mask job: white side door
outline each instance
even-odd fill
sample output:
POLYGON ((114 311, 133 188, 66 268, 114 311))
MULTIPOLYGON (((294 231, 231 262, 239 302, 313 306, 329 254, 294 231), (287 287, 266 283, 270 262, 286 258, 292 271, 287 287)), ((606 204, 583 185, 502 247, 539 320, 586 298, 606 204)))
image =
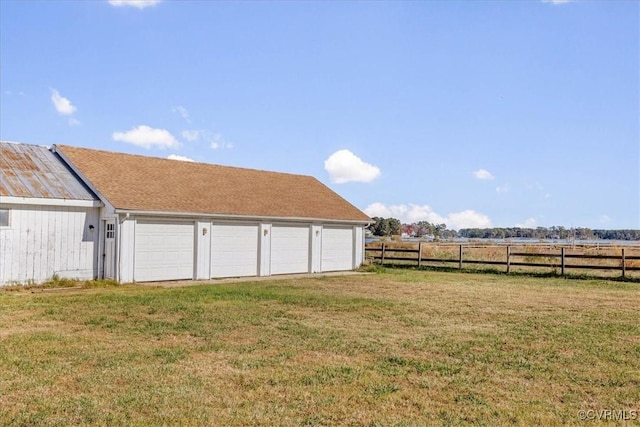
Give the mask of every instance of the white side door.
POLYGON ((102 253, 103 261, 103 273, 102 277, 105 279, 115 279, 115 219, 104 220, 104 226, 103 255, 102 253))

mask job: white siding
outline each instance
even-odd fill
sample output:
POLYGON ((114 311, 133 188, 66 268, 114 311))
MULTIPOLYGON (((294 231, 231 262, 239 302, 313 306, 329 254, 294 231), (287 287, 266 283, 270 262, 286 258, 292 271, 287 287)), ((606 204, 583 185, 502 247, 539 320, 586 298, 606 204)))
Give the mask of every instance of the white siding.
POLYGON ((135 255, 135 241, 136 221, 133 217, 129 218, 123 217, 116 220, 116 262, 117 276, 120 282, 127 283, 134 281, 135 255))
POLYGON ((260 248, 259 249, 260 254, 259 263, 259 276, 267 276, 271 275, 271 234, 272 224, 266 223, 261 223, 259 227, 260 248))
POLYGON ((155 281, 189 279, 194 279, 194 222, 169 222, 147 221, 137 220, 135 228, 135 258, 134 281, 155 281))
POLYGON ((298 226, 290 225, 273 225, 271 228, 271 274, 281 274, 304 273, 309 272, 310 264, 309 260, 310 250, 310 225, 304 225, 298 226))
POLYGON ((358 226, 354 228, 355 230, 355 243, 354 252, 355 268, 359 267, 363 264, 364 260, 364 250, 365 242, 364 229, 362 226, 358 226))
POLYGON ((89 208, 58 206, 30 205, 3 205, 2 209, 10 209, 10 226, 0 228, 0 284, 20 283, 25 284, 30 282, 39 283, 46 281, 54 275, 65 278, 92 279, 97 277, 97 260, 99 233, 99 208, 89 208), (89 230, 89 225, 93 225, 93 230, 89 230))
POLYGON ((212 248, 211 253, 211 278, 254 276, 258 275, 259 235, 259 224, 213 224, 211 231, 212 248))
POLYGON ((311 225, 311 273, 317 273, 322 271, 322 231, 323 225, 311 225))
POLYGON ((324 226, 322 232, 322 271, 340 271, 353 269, 354 249, 354 234, 353 227, 346 227, 324 226))
POLYGON ((210 278, 210 268, 211 246, 211 222, 206 220, 201 220, 196 222, 196 279, 201 280, 210 278))
POLYGON ((361 226, 326 224, 281 223, 273 225, 267 222, 255 222, 211 221, 202 218, 184 219, 172 218, 156 219, 121 214, 116 223, 116 263, 118 280, 122 282, 191 279, 204 280, 210 278, 261 276, 269 276, 273 274, 286 274, 329 271, 349 270, 362 264, 364 239, 361 226), (155 237, 146 236, 147 244, 141 241, 150 226, 159 226, 165 224, 183 224, 180 238, 167 228, 154 230, 155 237))

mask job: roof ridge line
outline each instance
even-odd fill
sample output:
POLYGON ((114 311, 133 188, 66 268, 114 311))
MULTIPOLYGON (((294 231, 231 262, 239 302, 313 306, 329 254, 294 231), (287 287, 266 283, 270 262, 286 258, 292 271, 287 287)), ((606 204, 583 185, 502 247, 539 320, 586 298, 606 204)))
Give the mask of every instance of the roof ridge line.
MULTIPOLYGON (((209 166, 241 170, 244 171, 254 171, 262 173, 271 173, 281 175, 287 175, 311 178, 320 181, 314 176, 307 174, 288 172, 283 172, 271 170, 246 167, 227 165, 194 161, 192 162, 182 162, 186 164, 209 166)), ((163 161, 178 162, 180 161, 161 157, 132 153, 127 153, 123 152, 81 147, 62 144, 53 144, 50 148, 54 151, 53 147, 59 147, 62 149, 67 148, 88 151, 92 151, 116 155, 120 155, 136 157, 147 159, 154 159, 163 161)))

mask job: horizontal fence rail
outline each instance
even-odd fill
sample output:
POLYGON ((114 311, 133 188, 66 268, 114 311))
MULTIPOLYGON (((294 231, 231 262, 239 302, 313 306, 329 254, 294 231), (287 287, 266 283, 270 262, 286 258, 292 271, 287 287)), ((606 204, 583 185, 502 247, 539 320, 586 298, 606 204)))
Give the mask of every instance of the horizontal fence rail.
POLYGON ((449 252, 449 256, 424 256, 425 249, 434 248, 421 242, 417 244, 405 244, 400 248, 396 244, 388 245, 384 243, 366 244, 365 251, 367 259, 382 265, 391 265, 395 264, 414 265, 421 267, 435 263, 446 266, 455 265, 460 269, 466 264, 475 265, 504 266, 507 273, 512 272, 512 267, 542 268, 549 269, 553 272, 560 270, 561 275, 566 275, 568 269, 579 270, 599 270, 620 271, 622 278, 627 277, 627 272, 640 271, 640 255, 631 255, 625 254, 625 248, 616 249, 617 254, 585 254, 567 253, 566 248, 553 249, 548 252, 535 252, 523 251, 523 246, 513 247, 509 245, 500 247, 504 255, 503 259, 483 259, 477 256, 470 256, 469 252, 475 249, 477 253, 489 249, 495 251, 496 247, 483 246, 479 247, 460 245, 455 249, 448 245, 448 250, 457 249, 456 253, 449 252), (571 260, 589 260, 584 263, 577 263, 571 260))

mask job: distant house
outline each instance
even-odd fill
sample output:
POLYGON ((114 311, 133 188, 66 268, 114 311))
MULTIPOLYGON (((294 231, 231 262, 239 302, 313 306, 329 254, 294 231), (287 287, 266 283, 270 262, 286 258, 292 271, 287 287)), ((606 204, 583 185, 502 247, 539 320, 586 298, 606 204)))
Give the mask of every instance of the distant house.
POLYGON ((0 142, 0 285, 15 283, 43 282, 55 275, 69 278, 92 279, 98 275, 98 249, 101 202, 65 165, 60 158, 45 147, 0 142))
MULTIPOLYGON (((48 151, 40 146, 32 149, 45 151, 75 178, 96 206, 97 216, 92 217, 93 268, 94 277, 112 278, 121 282, 219 278, 351 270, 362 264, 364 257, 364 228, 371 220, 363 213, 313 177, 207 164, 186 162, 57 145, 48 151)), ((18 225, 14 222, 0 230, 2 244, 14 245, 18 225)), ((19 278, 11 273, 0 276, 3 282, 45 279, 24 274, 19 278)), ((0 208, 8 211, 13 200, 5 199, 5 193, 0 191, 0 208)))

